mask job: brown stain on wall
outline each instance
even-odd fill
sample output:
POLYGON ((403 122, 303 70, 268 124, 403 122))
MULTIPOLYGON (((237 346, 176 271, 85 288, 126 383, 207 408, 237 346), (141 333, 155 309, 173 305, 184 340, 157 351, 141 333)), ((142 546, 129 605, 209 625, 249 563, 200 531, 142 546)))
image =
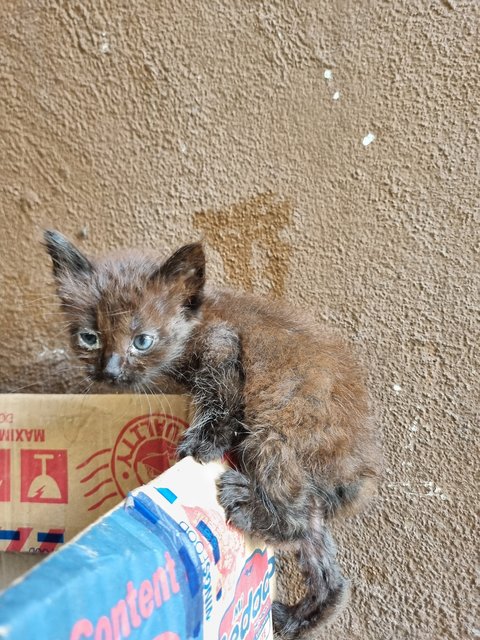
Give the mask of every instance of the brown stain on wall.
POLYGON ((201 231, 207 241, 221 253, 226 273, 230 282, 250 291, 254 289, 255 264, 254 247, 258 247, 262 254, 263 260, 262 278, 268 282, 270 294, 279 297, 285 293, 285 282, 292 251, 291 245, 281 238, 281 232, 291 224, 292 206, 287 200, 283 200, 271 193, 264 193, 249 199, 243 200, 222 210, 208 210, 195 213, 193 217, 193 226, 201 231))

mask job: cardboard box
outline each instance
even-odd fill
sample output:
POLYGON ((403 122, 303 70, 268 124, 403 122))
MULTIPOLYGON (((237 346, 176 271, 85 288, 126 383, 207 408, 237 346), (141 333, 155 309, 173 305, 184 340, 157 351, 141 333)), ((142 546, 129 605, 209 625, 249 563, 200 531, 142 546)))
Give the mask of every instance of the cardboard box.
POLYGON ((270 617, 272 582, 274 571, 274 560, 264 542, 247 538, 239 531, 226 523, 224 511, 217 502, 216 489, 216 480, 226 467, 218 462, 200 466, 191 458, 187 458, 147 485, 130 493, 126 503, 127 508, 163 537, 165 526, 162 514, 169 516, 180 528, 182 541, 188 540, 198 563, 197 571, 203 578, 203 638, 210 639, 228 640, 232 638, 267 639, 273 636, 270 617))
POLYGON ((189 404, 186 396, 105 395, 52 395, 4 394, 0 397, 0 551, 49 552, 75 535, 124 498, 129 491, 156 477, 174 463, 176 445, 189 422, 189 404))
POLYGON ((116 508, 56 553, 49 556, 26 576, 0 596, 0 639, 5 640, 51 640, 118 639, 122 638, 158 640, 272 640, 271 603, 275 562, 263 543, 245 539, 242 534, 226 523, 223 510, 216 501, 216 479, 224 467, 219 463, 201 465, 188 457, 146 486, 134 491, 126 501, 126 506, 116 508))

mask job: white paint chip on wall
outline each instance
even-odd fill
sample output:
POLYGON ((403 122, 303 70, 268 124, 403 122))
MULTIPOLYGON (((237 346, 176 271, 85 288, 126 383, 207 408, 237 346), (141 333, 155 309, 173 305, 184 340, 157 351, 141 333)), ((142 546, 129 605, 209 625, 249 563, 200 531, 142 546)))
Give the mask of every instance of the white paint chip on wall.
POLYGON ((326 69, 324 72, 324 78, 328 80, 331 80, 333 76, 333 73, 331 69, 326 69))
POLYGON ((339 91, 335 91, 335 92, 332 97, 333 100, 335 101, 339 100, 340 96, 340 92, 339 91))
POLYGON ((396 393, 399 393, 402 389, 401 385, 397 383, 393 385, 392 388, 396 393))
POLYGON ((101 40, 99 48, 101 53, 105 54, 110 53, 110 44, 108 40, 108 37, 106 32, 101 32, 101 40))
POLYGON ((364 147, 366 147, 372 143, 375 139, 375 135, 373 133, 369 132, 362 140, 362 143, 364 147))

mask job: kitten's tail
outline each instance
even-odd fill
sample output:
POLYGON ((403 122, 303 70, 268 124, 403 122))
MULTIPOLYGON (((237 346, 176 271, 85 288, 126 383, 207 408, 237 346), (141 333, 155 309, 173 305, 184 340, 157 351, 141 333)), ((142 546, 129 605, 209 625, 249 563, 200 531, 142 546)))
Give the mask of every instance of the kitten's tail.
POLYGON ((273 620, 275 630, 283 640, 292 640, 304 631, 311 627, 326 623, 334 618, 343 608, 348 600, 349 588, 349 583, 341 574, 340 569, 336 561, 336 548, 332 538, 327 528, 322 526, 321 531, 316 531, 317 535, 300 541, 298 555, 300 568, 305 579, 306 594, 296 605, 289 606, 277 601, 273 603, 273 620))

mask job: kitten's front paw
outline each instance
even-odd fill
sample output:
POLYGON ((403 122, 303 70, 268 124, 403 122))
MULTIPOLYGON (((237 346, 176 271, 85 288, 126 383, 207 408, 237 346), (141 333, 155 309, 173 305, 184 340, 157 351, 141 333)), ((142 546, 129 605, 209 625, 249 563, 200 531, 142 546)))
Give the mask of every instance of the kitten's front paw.
POLYGON ((221 475, 217 482, 217 489, 219 502, 225 510, 227 521, 237 528, 245 532, 251 532, 252 528, 253 514, 253 506, 251 482, 248 477, 235 470, 228 470, 221 475))
POLYGON ((190 428, 185 433, 177 448, 177 455, 178 459, 183 459, 184 457, 191 456, 198 462, 208 462, 221 459, 225 455, 226 451, 224 446, 220 446, 207 437, 203 431, 190 428))

